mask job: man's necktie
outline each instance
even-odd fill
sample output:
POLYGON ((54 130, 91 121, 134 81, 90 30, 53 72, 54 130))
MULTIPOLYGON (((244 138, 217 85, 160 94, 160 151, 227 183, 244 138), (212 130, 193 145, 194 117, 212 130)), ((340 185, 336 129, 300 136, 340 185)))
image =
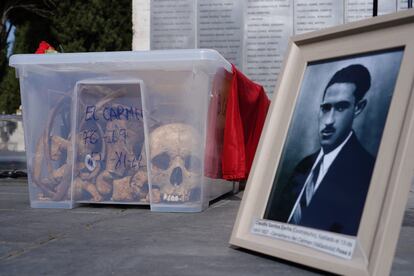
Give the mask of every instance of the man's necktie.
POLYGON ((300 222, 302 215, 303 210, 309 205, 313 196, 315 192, 315 187, 319 174, 321 165, 323 161, 323 156, 322 156, 314 168, 311 172, 311 174, 307 181, 306 180, 304 191, 302 194, 298 204, 297 204, 293 214, 291 218, 290 219, 289 223, 297 224, 300 222))

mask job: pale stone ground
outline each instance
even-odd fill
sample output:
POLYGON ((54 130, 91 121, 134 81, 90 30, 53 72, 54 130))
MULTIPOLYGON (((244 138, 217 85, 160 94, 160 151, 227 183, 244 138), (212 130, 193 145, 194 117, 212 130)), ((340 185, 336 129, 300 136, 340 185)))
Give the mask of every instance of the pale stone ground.
MULTIPOLYGON (((30 209, 26 180, 4 180, 0 181, 0 275, 181 275, 300 275, 318 275, 324 273, 245 250, 239 250, 229 247, 228 242, 242 194, 225 197, 213 204, 205 212, 192 214, 172 213, 152 213, 148 208, 128 206, 97 206, 89 205, 70 210, 48 209, 30 209)), ((396 255, 393 262, 392 275, 414 275, 414 192, 412 188, 404 220, 396 255)))

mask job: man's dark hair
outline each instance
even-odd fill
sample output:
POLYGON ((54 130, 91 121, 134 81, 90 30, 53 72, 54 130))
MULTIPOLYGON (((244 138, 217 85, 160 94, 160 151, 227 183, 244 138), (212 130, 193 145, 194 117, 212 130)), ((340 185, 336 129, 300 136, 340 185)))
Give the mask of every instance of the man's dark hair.
POLYGON ((369 72, 367 68, 360 64, 354 64, 343 68, 335 73, 327 85, 324 92, 325 97, 326 90, 332 85, 336 83, 351 83, 355 84, 356 88, 354 94, 356 102, 358 102, 364 97, 366 93, 369 89, 371 84, 371 77, 369 72))

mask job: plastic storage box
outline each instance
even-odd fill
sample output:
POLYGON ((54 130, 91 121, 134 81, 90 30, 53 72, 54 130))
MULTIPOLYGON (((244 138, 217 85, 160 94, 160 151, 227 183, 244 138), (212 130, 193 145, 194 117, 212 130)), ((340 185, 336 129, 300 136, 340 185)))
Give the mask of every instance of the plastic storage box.
POLYGON ((209 200, 233 190, 233 183, 220 179, 220 160, 224 123, 225 106, 232 66, 215 51, 194 49, 139 52, 75 53, 35 55, 15 55, 10 58, 10 65, 15 67, 20 81, 31 207, 70 208, 79 203, 151 204, 151 209, 157 211, 200 211, 207 207, 209 200))

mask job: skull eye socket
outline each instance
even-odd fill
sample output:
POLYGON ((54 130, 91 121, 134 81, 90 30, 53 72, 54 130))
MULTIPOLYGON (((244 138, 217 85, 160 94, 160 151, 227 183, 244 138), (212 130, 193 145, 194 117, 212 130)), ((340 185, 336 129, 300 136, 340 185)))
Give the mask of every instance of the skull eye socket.
POLYGON ((169 168, 170 160, 171 162, 170 157, 168 154, 169 153, 164 152, 164 153, 159 154, 153 158, 151 162, 152 162, 153 165, 160 169, 165 170, 169 168))
POLYGON ((187 155, 185 158, 185 167, 188 171, 193 172, 199 172, 201 168, 201 162, 199 158, 193 155, 187 155))

